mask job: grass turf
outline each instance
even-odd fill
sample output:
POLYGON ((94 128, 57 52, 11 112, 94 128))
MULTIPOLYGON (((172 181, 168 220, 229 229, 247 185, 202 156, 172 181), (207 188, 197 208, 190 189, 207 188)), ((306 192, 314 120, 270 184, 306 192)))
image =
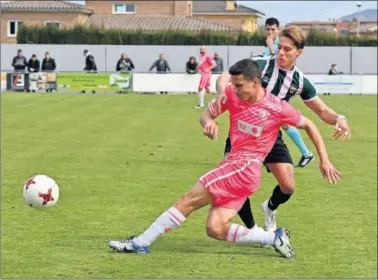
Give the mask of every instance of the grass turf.
MULTIPOLYGON (((141 232, 195 182, 198 177, 215 166, 221 159, 228 128, 227 117, 223 115, 219 120, 221 134, 220 141, 205 140, 198 122, 199 111, 194 110, 195 96, 96 95, 25 94, 5 93, 2 97, 2 155, 1 224, 1 278, 347 278, 377 278, 377 187, 376 183, 377 151, 377 100, 375 96, 328 96, 322 97, 332 108, 348 116, 352 131, 352 140, 348 142, 332 141, 332 128, 323 124, 307 110, 298 98, 293 103, 319 124, 332 160, 344 175, 344 180, 336 185, 329 185, 322 179, 316 161, 304 169, 296 169, 296 191, 291 201, 278 210, 278 223, 290 228, 297 257, 293 262, 280 258, 274 251, 253 246, 239 246, 209 239, 204 231, 208 207, 194 213, 181 228, 162 237, 153 245, 151 254, 146 256, 112 253, 107 246, 108 241, 141 232), (30 208, 22 201, 22 184, 33 174, 49 174, 60 184, 61 196, 57 206, 47 211, 41 211, 30 208)), ((269 197, 275 183, 272 177, 264 172, 261 188, 252 199, 253 207, 258 224, 263 225, 263 216, 259 208, 260 203, 269 197)), ((295 161, 299 159, 299 152, 284 135, 295 161)), ((303 136, 313 151, 308 138, 303 136)))

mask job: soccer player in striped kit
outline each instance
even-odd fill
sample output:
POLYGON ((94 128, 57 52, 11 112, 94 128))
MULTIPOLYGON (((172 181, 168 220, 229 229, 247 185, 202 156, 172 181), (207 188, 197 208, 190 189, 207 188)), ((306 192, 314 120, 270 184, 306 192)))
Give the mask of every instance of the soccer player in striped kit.
POLYGON ((198 68, 200 72, 201 76, 198 89, 199 103, 195 108, 198 109, 203 109, 204 107, 204 103, 205 95, 206 93, 210 94, 211 78, 212 74, 211 70, 216 67, 216 63, 213 58, 209 55, 207 54, 207 50, 203 45, 200 49, 199 65, 198 68))
MULTIPOLYGON (((279 43, 279 21, 275 18, 268 18, 265 23, 265 30, 268 35, 266 41, 267 46, 265 48, 263 56, 266 57, 277 54, 279 43)), ((302 155, 297 166, 303 168, 307 166, 311 162, 314 160, 314 155, 310 152, 305 143, 300 133, 296 128, 288 126, 283 127, 283 128, 287 134, 299 149, 302 155)))
POLYGON ((340 178, 340 174, 329 160, 324 143, 319 131, 314 123, 302 116, 300 112, 288 103, 269 93, 261 85, 261 72, 257 63, 249 59, 244 59, 233 66, 229 71, 232 76, 232 84, 226 88, 225 93, 228 98, 226 103, 222 105, 220 112, 216 111, 215 100, 209 104, 209 108, 201 115, 200 122, 204 129, 204 135, 215 140, 218 136, 218 127, 214 119, 224 112, 229 111, 229 118, 231 130, 230 134, 233 147, 228 158, 224 160, 214 169, 199 178, 191 190, 187 192, 171 207, 158 217, 156 221, 141 235, 131 237, 125 240, 108 242, 110 247, 119 252, 144 254, 149 253, 149 247, 160 236, 179 227, 191 213, 207 205, 211 205, 206 227, 208 236, 220 240, 236 243, 255 243, 273 245, 278 253, 285 258, 293 259, 294 255, 290 243, 288 231, 284 228, 280 228, 274 231, 265 231, 261 228, 256 227, 249 229, 231 222, 248 196, 256 192, 260 185, 261 169, 262 163, 276 141, 280 128, 283 123, 304 129, 314 144, 321 160, 320 170, 324 178, 336 183, 340 178))
MULTIPOLYGON (((253 58, 257 63, 262 71, 262 86, 270 93, 275 95, 282 100, 289 101, 294 97, 299 95, 306 105, 314 112, 326 123, 335 126, 333 137, 335 139, 350 139, 351 133, 345 116, 337 114, 330 108, 317 96, 315 88, 296 65, 296 60, 303 52, 305 44, 305 34, 303 30, 296 26, 290 26, 281 31, 278 52, 275 56, 253 58)), ((268 172, 272 172, 278 183, 274 189, 270 198, 261 205, 265 217, 264 228, 268 231, 274 231, 276 228, 276 209, 282 204, 288 201, 291 197, 294 191, 294 175, 293 162, 290 154, 283 140, 280 132, 272 149, 265 159, 264 164, 267 168, 268 172)), ((231 80, 231 76, 228 72, 224 72, 217 80, 217 107, 219 111, 222 103, 226 100, 225 93, 225 89, 231 80)), ((253 228, 255 223, 251 209, 250 200, 248 198, 238 214, 248 228, 253 228)), ((229 137, 226 142, 225 153, 225 157, 232 149, 229 137)))

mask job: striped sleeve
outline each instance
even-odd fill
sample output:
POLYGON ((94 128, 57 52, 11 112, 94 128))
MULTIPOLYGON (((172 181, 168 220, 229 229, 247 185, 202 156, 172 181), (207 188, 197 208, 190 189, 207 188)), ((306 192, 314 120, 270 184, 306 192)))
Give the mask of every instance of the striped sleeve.
POLYGON ((268 62, 271 58, 271 56, 267 56, 269 57, 252 57, 251 59, 257 63, 261 71, 263 71, 263 70, 267 64, 268 62))
POLYGON ((311 101, 317 97, 317 93, 315 88, 313 84, 305 77, 304 76, 303 87, 302 91, 300 95, 303 101, 306 102, 311 101))

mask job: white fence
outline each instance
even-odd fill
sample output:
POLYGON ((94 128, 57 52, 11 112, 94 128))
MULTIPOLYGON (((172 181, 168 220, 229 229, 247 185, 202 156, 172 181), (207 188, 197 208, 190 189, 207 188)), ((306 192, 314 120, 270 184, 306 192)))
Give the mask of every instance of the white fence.
MULTIPOLYGON (((328 93, 333 94, 355 94, 359 95, 364 94, 375 95, 378 93, 377 84, 377 75, 341 75, 337 76, 319 75, 305 75, 314 85, 319 95, 320 94, 328 93)), ((133 73, 133 92, 156 92, 165 91, 178 93, 196 92, 199 85, 200 75, 175 74, 161 74, 133 73)), ((219 75, 212 75, 211 90, 215 93, 215 82, 219 75)))
MULTIPOLYGON (((341 75, 337 76, 319 75, 305 75, 314 85, 319 95, 327 93, 333 94, 374 95, 378 95, 378 82, 377 75, 341 75)), ((198 86, 200 79, 200 75, 177 74, 173 73, 167 74, 143 73, 132 73, 132 91, 143 93, 150 92, 152 93, 164 91, 172 93, 183 94, 190 92, 195 92, 198 90, 198 86)), ((211 91, 215 92, 216 79, 220 76, 215 74, 212 76, 211 87, 211 91)), ((2 92, 6 90, 6 81, 2 79, 1 87, 2 92)), ((59 83, 59 78, 57 82, 59 83)))

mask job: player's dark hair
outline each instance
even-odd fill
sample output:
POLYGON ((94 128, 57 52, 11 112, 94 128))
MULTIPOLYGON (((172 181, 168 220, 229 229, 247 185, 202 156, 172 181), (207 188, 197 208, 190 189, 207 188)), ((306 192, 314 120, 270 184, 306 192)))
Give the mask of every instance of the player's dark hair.
POLYGON ((229 70, 230 75, 235 76, 239 75, 243 75, 245 80, 253 81, 252 80, 257 78, 260 82, 261 80, 261 72, 260 68, 256 62, 250 59, 243 59, 234 64, 229 70))
POLYGON ((275 18, 271 17, 273 18, 268 18, 265 23, 265 25, 277 25, 278 28, 279 26, 279 21, 275 18))

